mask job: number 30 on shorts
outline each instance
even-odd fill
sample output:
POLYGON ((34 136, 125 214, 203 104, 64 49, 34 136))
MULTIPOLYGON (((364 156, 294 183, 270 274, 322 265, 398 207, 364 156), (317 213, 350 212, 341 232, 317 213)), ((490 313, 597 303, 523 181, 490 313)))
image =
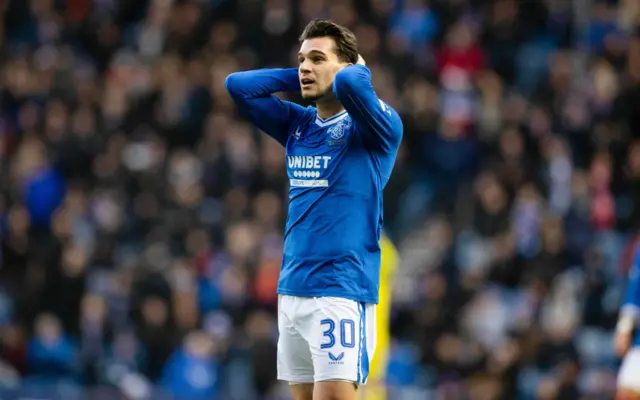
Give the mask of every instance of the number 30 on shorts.
MULTIPOLYGON (((340 343, 343 348, 351 348, 355 347, 355 322, 350 319, 341 319, 339 325, 340 343)), ((327 327, 322 336, 328 338, 326 343, 321 344, 321 349, 328 349, 333 347, 336 342, 334 332, 336 325, 334 321, 330 319, 325 319, 320 322, 323 327, 327 327)))

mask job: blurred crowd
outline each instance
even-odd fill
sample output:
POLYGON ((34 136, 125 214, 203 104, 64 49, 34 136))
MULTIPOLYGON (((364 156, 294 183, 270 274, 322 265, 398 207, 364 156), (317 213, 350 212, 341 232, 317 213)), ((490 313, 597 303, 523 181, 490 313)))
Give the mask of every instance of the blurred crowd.
POLYGON ((330 18, 355 30, 379 96, 399 111, 404 120, 404 140, 385 198, 386 229, 399 248, 402 261, 396 278, 392 324, 393 342, 387 380, 390 393, 400 399, 600 399, 612 394, 618 361, 613 355, 611 338, 627 270, 638 239, 640 221, 640 2, 633 0, 0 0, 0 238, 0 398, 18 395, 55 399, 177 398, 242 400, 276 398, 289 390, 276 382, 276 287, 281 258, 287 194, 283 148, 250 125, 232 105, 223 84, 230 72, 254 68, 294 66, 300 31, 312 17, 330 18))

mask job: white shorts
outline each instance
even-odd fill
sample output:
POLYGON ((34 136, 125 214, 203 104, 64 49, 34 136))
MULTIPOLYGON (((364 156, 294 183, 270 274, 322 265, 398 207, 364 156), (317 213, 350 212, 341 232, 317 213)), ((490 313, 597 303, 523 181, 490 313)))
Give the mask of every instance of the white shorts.
POLYGON ((279 334, 277 364, 278 379, 294 383, 309 383, 333 380, 349 381, 358 384, 366 383, 370 364, 375 348, 375 338, 376 324, 375 317, 376 305, 360 303, 342 298, 330 297, 319 297, 311 298, 280 295, 278 301, 278 320, 279 334))
POLYGON ((640 391, 640 347, 632 347, 627 353, 624 358, 618 374, 617 385, 619 389, 626 389, 640 391))

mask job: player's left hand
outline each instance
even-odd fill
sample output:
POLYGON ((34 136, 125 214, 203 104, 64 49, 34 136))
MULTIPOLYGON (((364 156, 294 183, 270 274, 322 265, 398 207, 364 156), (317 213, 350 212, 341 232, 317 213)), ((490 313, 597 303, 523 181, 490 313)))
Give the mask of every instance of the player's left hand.
POLYGON ((359 53, 358 58, 357 64, 366 66, 366 63, 363 57, 359 53))

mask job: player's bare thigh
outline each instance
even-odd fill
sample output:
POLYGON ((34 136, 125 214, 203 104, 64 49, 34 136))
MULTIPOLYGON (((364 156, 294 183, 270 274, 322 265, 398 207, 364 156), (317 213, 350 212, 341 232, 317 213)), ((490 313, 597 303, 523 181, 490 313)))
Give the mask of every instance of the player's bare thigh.
POLYGON ((357 400, 357 386, 352 382, 335 380, 337 381, 324 381, 316 382, 313 384, 291 384, 290 386, 293 400, 357 400))
POLYGON ((293 399, 294 400, 313 400, 313 396, 314 384, 312 383, 290 383, 290 389, 293 399))

